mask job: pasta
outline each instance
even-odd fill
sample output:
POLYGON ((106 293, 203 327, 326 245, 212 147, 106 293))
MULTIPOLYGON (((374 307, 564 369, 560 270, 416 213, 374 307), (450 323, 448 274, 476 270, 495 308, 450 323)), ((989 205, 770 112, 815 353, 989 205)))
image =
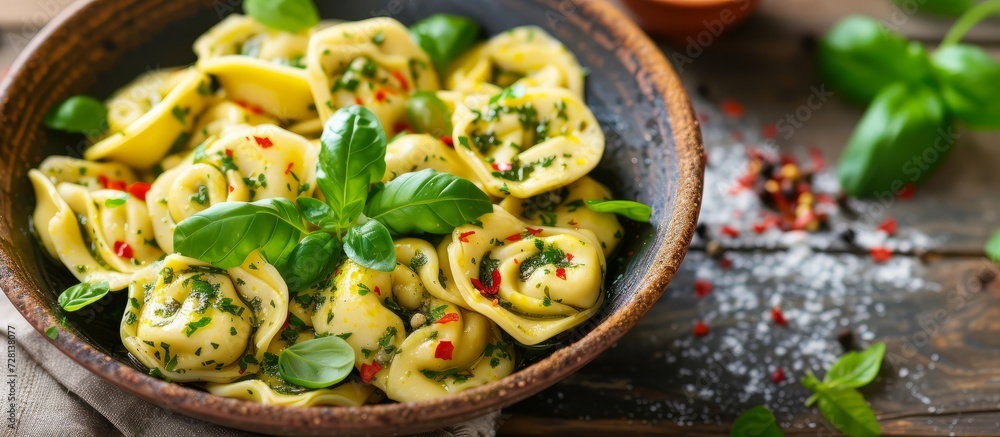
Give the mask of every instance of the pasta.
POLYGON ((602 308, 607 261, 623 239, 624 229, 615 214, 590 208, 613 198, 609 189, 587 175, 602 159, 606 139, 583 99, 583 70, 565 46, 537 27, 519 27, 477 45, 478 25, 463 17, 434 16, 409 28, 390 18, 334 23, 275 10, 276 16, 230 15, 195 41, 196 64, 188 68, 148 71, 105 100, 106 124, 80 129, 93 143, 81 159, 53 155, 28 173, 37 199, 31 223, 43 250, 81 281, 58 297, 67 312, 99 300, 110 291, 129 290, 120 326, 120 339, 131 356, 155 377, 198 386, 217 395, 282 406, 356 406, 385 401, 420 402, 501 380, 524 363, 524 348, 556 343, 602 308))

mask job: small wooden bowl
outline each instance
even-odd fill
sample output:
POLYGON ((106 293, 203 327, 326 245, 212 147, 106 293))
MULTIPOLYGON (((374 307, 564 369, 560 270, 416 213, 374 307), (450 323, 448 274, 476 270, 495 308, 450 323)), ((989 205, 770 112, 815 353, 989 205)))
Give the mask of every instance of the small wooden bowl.
POLYGON ((483 24, 489 35, 520 25, 536 24, 566 43, 589 70, 587 98, 607 136, 607 152, 594 177, 609 184, 619 197, 638 200, 653 206, 653 226, 633 226, 621 252, 630 255, 609 263, 608 299, 600 313, 570 334, 570 345, 500 381, 432 401, 345 407, 282 408, 216 396, 188 386, 168 383, 147 375, 130 361, 116 333, 124 303, 120 292, 98 303, 104 310, 64 314, 56 302, 57 294, 75 281, 64 268, 46 259, 29 229, 35 196, 25 173, 50 154, 80 156, 85 145, 80 139, 42 129, 43 116, 57 102, 79 92, 104 97, 131 78, 152 68, 193 63, 191 45, 195 38, 227 14, 239 10, 239 0, 82 0, 71 6, 32 41, 0 86, 0 285, 17 308, 40 333, 68 318, 53 344, 84 367, 135 396, 172 411, 235 428, 271 434, 310 435, 365 435, 421 432, 476 417, 533 395, 582 367, 624 335, 661 296, 684 257, 695 228, 701 202, 704 162, 699 128, 682 85, 658 48, 623 15, 605 3, 538 0, 471 1, 463 0, 317 2, 324 17, 356 20, 386 14, 408 24, 439 11, 469 16, 483 24))
POLYGON ((749 16, 758 5, 759 0, 620 0, 632 11, 642 28, 652 35, 665 38, 676 43, 687 43, 689 39, 701 45, 710 44, 712 39, 717 38, 730 29, 737 26, 749 16))

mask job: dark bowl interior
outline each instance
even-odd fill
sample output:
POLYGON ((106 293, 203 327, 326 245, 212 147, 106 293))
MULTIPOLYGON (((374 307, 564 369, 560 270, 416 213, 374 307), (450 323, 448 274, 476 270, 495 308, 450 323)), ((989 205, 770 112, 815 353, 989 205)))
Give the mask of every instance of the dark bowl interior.
POLYGON ((228 14, 241 10, 240 0, 88 0, 77 3, 41 32, 0 85, 0 252, 0 285, 25 317, 41 332, 66 316, 67 324, 54 344, 85 367, 142 398, 172 410, 233 427, 273 433, 322 434, 337 430, 355 433, 415 432, 462 420, 517 401, 539 391, 585 364, 623 335, 660 296, 682 259, 693 232, 700 204, 703 166, 700 134, 683 88, 655 45, 615 10, 600 2, 532 0, 477 1, 457 0, 317 1, 323 17, 355 20, 387 15, 408 24, 439 11, 476 18, 488 36, 519 25, 538 25, 566 44, 588 70, 586 98, 607 136, 606 155, 593 176, 611 187, 617 197, 637 200, 654 206, 653 225, 631 226, 619 255, 609 261, 609 297, 601 313, 568 335, 568 346, 504 380, 437 401, 347 408, 281 408, 222 398, 148 377, 130 360, 117 335, 125 293, 117 293, 77 313, 63 313, 56 302, 58 293, 76 281, 61 264, 49 260, 33 237, 30 220, 35 198, 26 173, 48 155, 82 156, 84 144, 79 137, 42 130, 41 119, 54 102, 81 92, 103 98, 146 70, 194 63, 191 46, 195 38, 228 14))

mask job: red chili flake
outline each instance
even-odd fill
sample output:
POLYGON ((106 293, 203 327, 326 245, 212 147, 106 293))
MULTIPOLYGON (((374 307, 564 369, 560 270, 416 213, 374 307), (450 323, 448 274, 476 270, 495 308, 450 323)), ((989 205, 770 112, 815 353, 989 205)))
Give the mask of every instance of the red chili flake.
POLYGON ((238 371, 238 374, 242 375, 248 370, 244 369, 242 369, 238 371))
POLYGON ((787 321, 784 316, 782 310, 778 307, 773 307, 771 310, 771 317, 774 322, 778 325, 783 327, 787 327, 787 321))
POLYGON ((761 129, 761 134, 764 139, 772 139, 776 138, 777 134, 777 129, 775 124, 771 123, 772 124, 765 124, 761 129))
POLYGON ((745 115, 745 110, 744 106, 740 103, 734 100, 726 99, 721 102, 721 111, 727 116, 734 118, 741 118, 745 115))
POLYGON ((453 353, 454 349, 454 344, 450 341, 444 340, 439 342, 436 348, 434 357, 439 359, 446 360, 452 360, 453 353))
POLYGON ((360 106, 363 106, 363 100, 359 97, 355 97, 355 103, 360 106))
POLYGON ((726 270, 731 268, 733 264, 733 263, 731 259, 727 257, 722 257, 719 262, 719 265, 721 269, 726 270))
POLYGON ((514 242, 519 241, 523 238, 522 237, 520 233, 516 233, 509 236, 505 238, 505 241, 509 241, 514 242))
POLYGON ((574 259, 574 255, 570 253, 567 253, 565 256, 567 261, 570 262, 574 259))
POLYGON ((446 137, 441 137, 440 140, 442 142, 446 145, 450 147, 454 147, 454 142, 453 138, 449 136, 444 136, 446 137))
POLYGON ((779 384, 784 381, 785 377, 785 375, 782 369, 778 368, 771 374, 771 379, 775 384, 779 384))
POLYGON ((122 191, 126 191, 127 185, 124 181, 118 180, 112 180, 103 175, 98 175, 98 180, 103 189, 110 189, 122 191))
POLYGON ((262 148, 268 148, 273 146, 273 142, 268 138, 264 137, 260 137, 254 136, 253 138, 256 143, 262 148))
POLYGON ((709 328, 702 320, 698 320, 695 325, 693 332, 695 337, 701 337, 706 336, 709 332, 709 328))
POLYGON ((284 172, 284 174, 288 175, 291 171, 294 165, 294 163, 289 163, 286 168, 284 172))
POLYGON ((826 162, 820 150, 814 147, 809 149, 809 154, 813 164, 813 171, 818 173, 823 171, 826 166, 826 162))
POLYGON ((381 296, 381 292, 379 287, 377 286, 375 286, 373 290, 376 294, 376 295, 381 296))
POLYGON ((232 150, 227 148, 226 150, 225 148, 225 154, 227 157, 231 157, 233 156, 233 152, 232 150))
POLYGON ((151 185, 147 183, 143 182, 136 182, 128 186, 127 190, 129 194, 138 199, 145 201, 147 193, 151 189, 151 185))
POLYGON ((397 70, 391 72, 391 75, 399 82, 401 87, 403 91, 408 92, 409 90, 409 84, 407 80, 403 74, 397 70))
POLYGON ((884 247, 874 247, 869 250, 871 258, 878 263, 882 263, 886 262, 892 258, 892 251, 884 247))
POLYGON ((916 193, 916 188, 915 184, 911 182, 903 186, 896 194, 897 198, 901 200, 901 201, 905 201, 911 199, 916 193))
POLYGON ((433 323, 436 324, 446 324, 450 322, 459 321, 459 313, 447 313, 433 323))
POLYGON ((134 255, 132 248, 126 243, 121 241, 114 242, 113 248, 117 256, 128 259, 133 259, 134 255))
POLYGON ((878 229, 885 231, 889 235, 893 235, 897 233, 898 227, 896 220, 892 218, 888 218, 878 226, 878 229))
POLYGON ((235 190, 234 186, 230 185, 228 187, 230 193, 231 193, 235 190))
POLYGON ((373 362, 370 364, 364 363, 361 367, 360 372, 362 380, 365 384, 370 384, 371 379, 381 370, 381 365, 377 362, 373 362))
POLYGON ((492 282, 492 287, 486 287, 478 278, 469 278, 472 284, 484 297, 491 298, 497 295, 499 291, 499 287, 501 283, 501 275, 498 269, 494 269, 491 274, 492 282))
POLYGON ((108 189, 108 179, 105 175, 101 174, 102 175, 98 175, 98 181, 102 188, 108 189))
POLYGON ((542 229, 528 228, 526 228, 527 232, 528 232, 534 236, 536 236, 540 235, 543 231, 542 229))
POLYGON ((233 102, 254 114, 259 115, 263 113, 262 109, 256 106, 250 104, 242 100, 233 100, 233 102))
POLYGON ((459 235, 459 241, 462 242, 467 243, 469 242, 468 238, 476 233, 475 231, 471 231, 467 232, 464 232, 459 235))
POLYGON ((556 275, 559 279, 566 280, 567 280, 566 272, 566 268, 557 268, 556 271, 556 275))
POLYGON ((568 222, 567 223, 571 226, 577 227, 578 225, 578 223, 573 219, 572 219, 568 222))
POLYGON ((375 96, 376 101, 381 102, 385 101, 386 99, 386 92, 382 89, 380 89, 376 91, 375 96))
POLYGON ((769 223, 765 221, 761 221, 763 222, 757 222, 752 225, 752 229, 755 234, 762 234, 767 231, 770 227, 769 223))
POLYGON ((491 164, 491 165, 494 170, 501 171, 508 171, 512 169, 513 167, 511 163, 499 163, 495 162, 491 164))
POLYGON ((725 225, 720 228, 720 231, 723 235, 735 238, 739 237, 740 234, 738 230, 731 226, 725 225))
POLYGON ((703 298, 710 294, 713 288, 713 284, 711 282, 703 280, 697 280, 694 284, 694 293, 697 298, 703 298))
POLYGON ((514 264, 517 265, 519 265, 519 261, 516 257, 514 260, 514 264))

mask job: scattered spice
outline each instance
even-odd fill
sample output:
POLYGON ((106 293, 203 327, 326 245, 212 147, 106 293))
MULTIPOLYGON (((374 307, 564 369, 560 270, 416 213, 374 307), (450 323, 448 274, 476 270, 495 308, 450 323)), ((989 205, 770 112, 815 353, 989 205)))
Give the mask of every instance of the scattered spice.
POLYGON ((127 191, 128 193, 139 200, 146 201, 146 196, 148 192, 151 188, 150 184, 143 182, 136 182, 128 186, 127 191))
POLYGON ((290 162, 287 166, 284 172, 285 175, 288 175, 291 171, 292 167, 293 169, 294 163, 292 162, 290 162))
POLYGON ((745 114, 745 107, 739 102, 730 99, 726 99, 721 102, 721 111, 727 116, 733 118, 742 118, 745 114))
POLYGON ((377 362, 372 362, 371 364, 363 363, 360 370, 360 375, 364 383, 370 384, 371 380, 381 369, 381 365, 377 362))
POLYGON ((771 374, 771 379, 775 384, 779 384, 784 381, 785 377, 785 375, 782 369, 780 368, 775 369, 771 374))
POLYGON ((462 242, 467 243, 469 242, 468 238, 476 233, 475 231, 470 231, 466 232, 460 233, 459 237, 459 241, 462 242))
POLYGON ((739 238, 740 233, 737 229, 729 225, 725 225, 720 228, 720 233, 725 236, 733 238, 739 238))
POLYGON ((873 247, 869 249, 870 257, 877 263, 884 263, 890 260, 893 254, 891 250, 881 246, 873 247))
POLYGON ((782 310, 778 307, 773 307, 771 310, 771 317, 774 322, 778 325, 783 327, 787 327, 787 321, 784 316, 782 310))
POLYGON ((273 146, 273 143, 269 138, 265 137, 260 137, 254 136, 253 138, 257 145, 264 149, 269 148, 273 146))
POLYGON ((702 337, 708 335, 709 331, 709 327, 702 321, 698 320, 695 325, 693 332, 695 337, 702 337))
POLYGON ((452 322, 459 321, 459 313, 447 313, 434 322, 436 324, 446 324, 452 322))
POLYGON ((566 269, 561 267, 556 269, 556 274, 557 278, 564 280, 564 281, 567 280, 566 271, 566 269))
POLYGON ((450 341, 444 340, 439 342, 435 350, 435 358, 445 360, 452 360, 453 353, 454 349, 454 344, 450 341))
POLYGON ((133 259, 134 255, 133 249, 126 243, 121 241, 114 242, 113 248, 116 255, 122 258, 129 259, 133 259))
POLYGON ((445 136, 440 138, 441 143, 442 142, 449 147, 454 147, 454 141, 452 137, 449 136, 445 136))
POLYGON ((122 191, 126 191, 127 185, 125 181, 119 180, 113 180, 108 178, 104 175, 98 175, 98 181, 102 188, 122 191))
POLYGON ((916 186, 912 181, 903 186, 900 191, 895 194, 897 198, 902 201, 910 200, 916 193, 916 186))
POLYGON ((694 293, 697 298, 703 298, 707 296, 712 292, 713 286, 711 282, 704 280, 697 280, 694 284, 694 293))
POLYGON ((890 217, 881 223, 877 228, 884 231, 891 236, 896 234, 898 227, 896 220, 890 217))

